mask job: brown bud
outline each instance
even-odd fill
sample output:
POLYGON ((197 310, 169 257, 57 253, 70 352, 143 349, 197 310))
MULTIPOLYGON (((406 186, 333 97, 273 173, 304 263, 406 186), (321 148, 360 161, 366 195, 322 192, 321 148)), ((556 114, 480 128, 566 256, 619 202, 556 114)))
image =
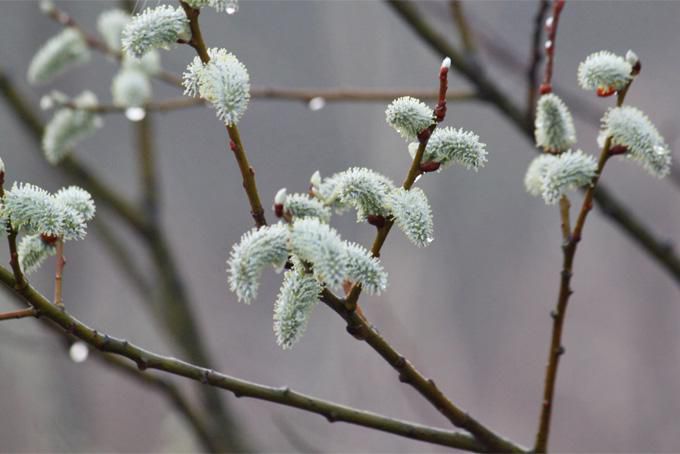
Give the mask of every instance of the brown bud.
POLYGON ((607 97, 611 96, 615 94, 617 90, 613 87, 609 86, 611 87, 598 87, 596 92, 597 96, 602 97, 607 97))
POLYGON ((420 164, 420 170, 425 173, 432 172, 433 172, 439 169, 441 164, 440 162, 432 161, 428 161, 420 164))
POLYGON ((378 215, 368 215, 367 217, 367 221, 368 223, 377 227, 380 228, 384 226, 386 221, 384 216, 378 215))

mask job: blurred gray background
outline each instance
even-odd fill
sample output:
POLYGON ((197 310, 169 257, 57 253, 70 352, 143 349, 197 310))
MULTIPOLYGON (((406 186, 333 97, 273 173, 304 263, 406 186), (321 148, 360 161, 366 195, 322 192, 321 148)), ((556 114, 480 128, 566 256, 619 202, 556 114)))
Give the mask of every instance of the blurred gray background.
MULTIPOLYGON (((418 184, 428 192, 435 216, 435 243, 419 251, 396 230, 389 238, 382 260, 391 277, 388 291, 381 297, 361 297, 364 310, 383 335, 463 408, 504 435, 528 446, 534 437, 561 259, 558 212, 524 193, 522 178, 534 153, 532 144, 490 106, 474 103, 451 104, 446 124, 474 130, 488 146, 489 164, 477 174, 458 168, 423 178, 418 184)), ((266 271, 258 301, 249 307, 238 303, 228 289, 224 268, 230 247, 252 224, 235 161, 227 146, 224 129, 209 108, 199 108, 155 116, 164 223, 195 303, 195 312, 219 371, 274 386, 286 385, 306 393, 401 418, 446 428, 448 422, 409 388, 399 383, 393 370, 368 347, 347 335, 341 320, 324 306, 317 307, 305 336, 292 351, 282 351, 273 341, 271 312, 281 276, 266 271)), ((559 452, 680 452, 680 291, 671 278, 596 210, 590 218, 578 254, 564 341, 566 348, 558 379, 551 446, 559 452)), ((0 450, 23 452, 74 451, 163 452, 199 449, 182 421, 162 397, 90 360, 75 365, 59 342, 32 319, 0 324, 0 450)), ((255 86, 326 88, 341 87, 434 89, 440 58, 418 39, 388 7, 378 1, 243 1, 236 16, 207 12, 200 17, 208 45, 228 48, 246 64, 255 86)), ((331 104, 316 112, 301 103, 253 101, 239 126, 267 208, 278 188, 304 192, 315 169, 326 175, 353 166, 368 166, 400 182, 410 164, 403 140, 384 123, 384 104, 331 104)), ((612 103, 577 90, 576 67, 591 52, 605 48, 621 54, 632 47, 642 59, 643 69, 627 100, 648 113, 673 147, 677 146, 680 60, 680 2, 599 2, 567 2, 558 33, 555 84, 600 112, 612 103)), ((64 294, 69 311, 94 327, 164 354, 175 354, 92 232, 86 241, 68 244, 64 294)), ((428 452, 442 449, 342 423, 330 424, 318 416, 256 400, 235 398, 223 393, 253 447, 265 452, 299 451, 285 433, 291 429, 315 449, 331 452, 428 452)), ((607 167, 604 182, 662 237, 680 241, 679 188, 651 177, 630 161, 617 160, 607 167)), ((37 2, 4 0, 0 5, 0 62, 35 104, 51 87, 29 88, 24 80, 30 57, 60 27, 39 13, 37 2)), ((77 155, 126 196, 137 192, 132 130, 124 117, 106 116, 106 127, 78 147, 77 155)), ((536 1, 465 2, 471 25, 527 62, 536 1)), ((8 169, 8 180, 29 181, 54 191, 66 183, 33 149, 34 145, 3 102, 0 106, 0 154, 8 169)), ((115 65, 97 54, 90 65, 60 78, 53 86, 72 95, 89 88, 107 103, 115 65)), ((505 68, 481 46, 481 59, 495 79, 521 101, 525 99, 524 73, 505 68)), ((98 13, 117 4, 103 1, 65 1, 57 3, 93 32, 98 13)), ((369 245, 375 231, 348 214, 333 220, 344 237, 369 245)), ((441 33, 457 40, 445 1, 419 4, 441 33)), ((164 68, 179 74, 194 53, 188 47, 162 53, 164 68)), ((579 146, 594 154, 597 124, 577 118, 579 146)), ((42 292, 52 292, 51 261, 31 278, 42 292)), ((174 89, 155 82, 156 99, 178 96, 174 89)), ((453 74, 451 89, 465 89, 468 83, 453 74)), ((15 307, 3 291, 0 307, 5 311, 15 307)))

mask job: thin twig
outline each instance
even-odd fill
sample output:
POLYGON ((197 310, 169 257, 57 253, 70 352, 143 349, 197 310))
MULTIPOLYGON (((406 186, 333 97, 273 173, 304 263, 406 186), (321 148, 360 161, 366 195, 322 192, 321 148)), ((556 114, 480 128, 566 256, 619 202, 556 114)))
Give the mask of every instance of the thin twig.
POLYGON ((61 237, 56 240, 56 269, 55 274, 54 297, 54 304, 61 307, 63 306, 62 288, 63 280, 63 272, 66 262, 64 255, 64 241, 61 237))
MULTIPOLYGON (((249 397, 297 408, 324 416, 330 422, 341 421, 378 430, 413 439, 469 451, 482 452, 486 450, 484 446, 467 435, 394 419, 301 394, 288 388, 274 388, 239 379, 170 357, 159 355, 143 349, 127 341, 114 338, 87 326, 72 316, 67 311, 59 309, 32 287, 28 286, 20 294, 27 302, 40 311, 43 317, 54 322, 62 329, 99 350, 124 357, 136 363, 138 368, 142 370, 156 369, 170 374, 187 378, 206 385, 231 391, 238 397, 249 397)), ((9 288, 14 288, 15 282, 12 272, 0 266, 0 280, 9 288)))
POLYGON ((0 321, 8 320, 19 319, 30 317, 38 317, 38 312, 33 308, 25 309, 0 313, 0 321))
MULTIPOLYGON (((386 0, 388 5, 392 7, 413 30, 434 50, 439 54, 452 57, 452 67, 465 77, 476 87, 479 98, 493 105, 509 119, 527 138, 533 142, 533 123, 529 121, 527 117, 488 77, 468 64, 461 58, 460 53, 441 36, 434 31, 411 2, 399 0, 386 0)), ((617 224, 637 244, 652 257, 656 259, 657 263, 671 276, 676 283, 680 283, 680 258, 669 245, 668 241, 657 238, 643 222, 638 218, 623 204, 615 198, 605 186, 599 185, 593 197, 603 215, 617 224)))
MULTIPOLYGON (((560 278, 560 284, 556 308, 551 314, 553 321, 552 333, 545 377, 544 390, 538 429, 536 437, 534 452, 541 453, 547 451, 552 410, 554 399, 554 392, 560 358, 565 351, 562 342, 562 334, 569 297, 573 292, 570 286, 573 269, 574 258, 588 214, 592 208, 597 185, 606 164, 611 155, 609 152, 612 141, 611 136, 606 140, 599 157, 596 174, 591 184, 586 191, 578 217, 572 231, 563 245, 563 263, 560 278)), ((617 106, 621 106, 625 98, 630 83, 618 93, 617 106)))
POLYGON ((555 51, 558 25, 560 16, 566 0, 553 0, 552 14, 546 25, 547 34, 547 38, 545 45, 546 62, 543 82, 539 90, 541 94, 544 94, 552 92, 552 79, 555 51))
MULTIPOLYGON (((243 186, 248 198, 251 209, 251 214, 258 228, 267 224, 257 188, 255 178, 255 172, 249 162, 243 145, 240 136, 238 128, 235 124, 226 125, 227 132, 230 139, 230 147, 234 154, 238 164, 243 181, 243 186)), ((210 57, 207 51, 207 46, 203 40, 198 17, 201 11, 193 8, 181 1, 180 3, 187 16, 192 35, 191 39, 187 44, 194 48, 203 63, 206 64, 210 62, 210 57)))
POLYGON ((545 18, 549 5, 549 0, 538 0, 538 8, 534 20, 534 28, 532 36, 531 57, 527 72, 527 105, 526 110, 529 121, 533 122, 535 113, 536 96, 538 89, 538 80, 541 62, 543 54, 541 47, 541 42, 542 32, 544 28, 545 18))

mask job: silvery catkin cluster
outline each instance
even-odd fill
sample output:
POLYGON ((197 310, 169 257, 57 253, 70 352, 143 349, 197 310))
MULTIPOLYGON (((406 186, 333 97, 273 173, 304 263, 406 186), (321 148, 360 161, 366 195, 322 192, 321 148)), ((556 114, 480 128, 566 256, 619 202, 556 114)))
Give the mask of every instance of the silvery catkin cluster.
MULTIPOLYGON (((535 126, 536 145, 546 152, 535 158, 529 165, 524 181, 526 190, 533 196, 541 195, 547 204, 555 204, 568 190, 591 185, 597 173, 597 163, 594 157, 579 150, 574 151, 570 149, 576 142, 576 135, 572 117, 565 103, 553 93, 541 95, 537 103, 535 126)), ((653 124, 641 110, 631 106, 611 107, 602 117, 598 146, 603 148, 608 140, 610 149, 635 161, 652 174, 661 178, 670 173, 671 159, 670 149, 653 124)), ((625 88, 639 72, 640 66, 638 56, 630 50, 624 58, 608 51, 601 51, 590 55, 578 67, 578 82, 585 90, 596 90, 598 96, 610 96, 625 88)))
MULTIPOLYGON (((5 227, 23 235, 17 248, 20 266, 24 272, 30 273, 39 267, 46 258, 55 253, 57 241, 79 240, 85 238, 87 223, 95 216, 95 205, 89 193, 81 188, 74 186, 64 188, 53 194, 35 185, 15 182, 9 190, 5 191, 0 203, 0 218, 5 227)), ((4 163, 0 159, 0 174, 4 176, 5 170, 4 163)))
MULTIPOLYGON (((356 211, 357 222, 367 222, 380 228, 388 222, 394 223, 416 246, 425 246, 434 240, 432 213, 426 194, 421 189, 396 187, 388 177, 367 168, 353 167, 325 178, 318 171, 311 175, 309 193, 288 193, 284 187, 274 196, 274 209, 281 222, 247 232, 233 248, 228 263, 229 285, 240 300, 248 303, 256 298, 261 272, 268 264, 280 269, 288 267, 274 307, 274 330, 278 344, 287 349, 300 339, 323 290, 342 291, 347 284, 358 284, 366 292, 378 294, 387 287, 387 274, 378 259, 361 245, 345 241, 329 224, 333 213, 341 214, 349 210, 356 211)), ((433 130, 422 161, 436 162, 438 168, 454 163, 476 171, 486 163, 486 147, 473 132, 448 127, 433 130)), ((387 107, 386 121, 406 140, 419 140, 436 124, 433 109, 415 98, 405 97, 396 100, 387 107)), ((200 93, 200 80, 195 74, 204 66, 196 59, 185 75, 185 87, 188 94, 200 93)))

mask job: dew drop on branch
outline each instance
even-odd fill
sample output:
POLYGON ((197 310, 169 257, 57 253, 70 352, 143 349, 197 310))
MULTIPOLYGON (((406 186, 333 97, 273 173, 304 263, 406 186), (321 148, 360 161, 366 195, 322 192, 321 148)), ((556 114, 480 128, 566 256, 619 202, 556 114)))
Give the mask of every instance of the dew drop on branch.
POLYGON ((225 10, 227 14, 231 15, 235 14, 238 10, 238 3, 236 2, 232 2, 227 5, 225 10))
POLYGON ((69 351, 69 355, 72 361, 76 363, 82 363, 88 358, 89 354, 89 349, 88 345, 84 342, 80 341, 75 341, 70 347, 69 351))
POLYGON ((125 110, 125 115, 128 120, 134 122, 138 122, 144 119, 146 115, 145 109, 140 107, 130 107, 125 110))
POLYGON ((554 18, 551 16, 550 16, 546 19, 545 24, 546 29, 551 29, 553 25, 554 21, 554 18))
POLYGON ((315 97, 311 99, 310 99, 308 104, 308 108, 312 111, 318 111, 324 108, 326 104, 326 102, 325 98, 321 97, 315 97))

